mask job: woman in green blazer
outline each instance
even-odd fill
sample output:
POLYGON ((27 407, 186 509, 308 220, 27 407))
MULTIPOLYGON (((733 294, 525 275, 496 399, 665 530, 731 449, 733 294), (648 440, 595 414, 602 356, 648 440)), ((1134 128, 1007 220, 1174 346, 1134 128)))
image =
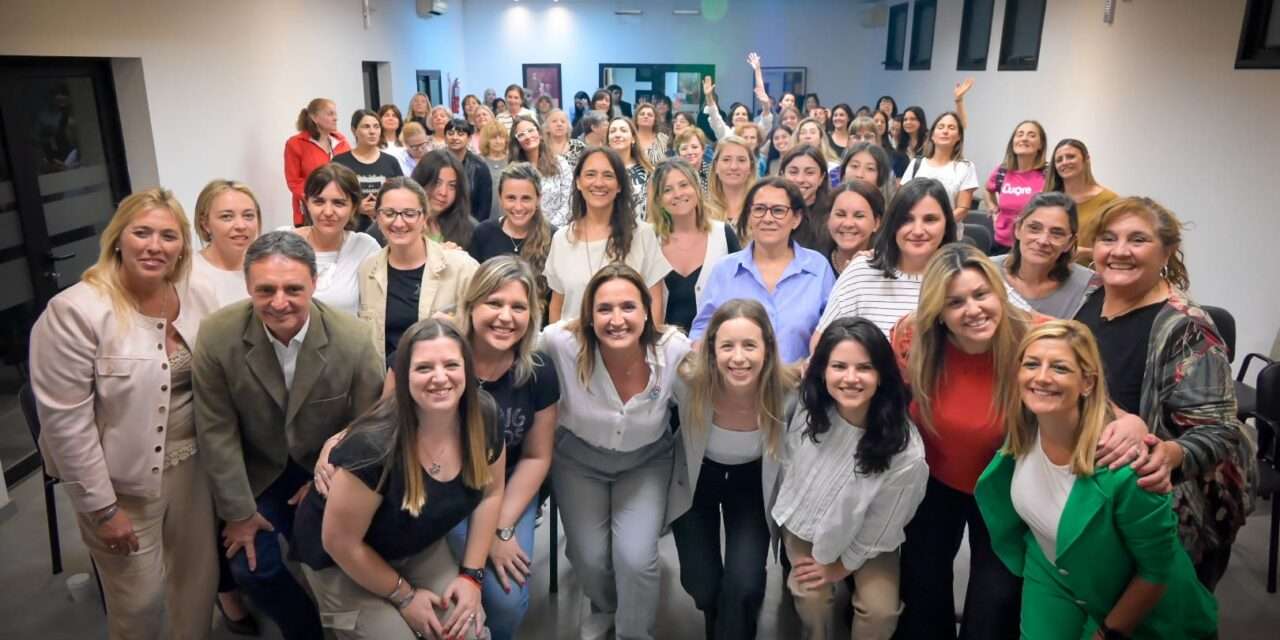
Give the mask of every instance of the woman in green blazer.
POLYGON ((1212 595, 1201 584, 1179 539, 1170 497, 1142 490, 1130 465, 1116 470, 1095 467, 1095 443, 1111 416, 1097 345, 1087 326, 1071 320, 1049 322, 1029 332, 1021 343, 1017 378, 1003 383, 997 393, 1005 411, 1008 440, 979 479, 974 495, 989 530, 995 552, 1013 573, 1023 578, 1021 635, 1031 639, 1110 639, 1114 638, 1187 639, 1216 637, 1217 607, 1212 595))

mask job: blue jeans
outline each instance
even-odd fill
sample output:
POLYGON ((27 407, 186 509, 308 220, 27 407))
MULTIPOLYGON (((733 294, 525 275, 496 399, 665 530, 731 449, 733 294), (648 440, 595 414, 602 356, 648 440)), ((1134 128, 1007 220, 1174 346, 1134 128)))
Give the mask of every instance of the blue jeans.
POLYGON ((250 572, 246 553, 242 550, 231 559, 231 574, 243 592, 275 622, 286 640, 307 640, 323 637, 317 607, 290 572, 280 545, 280 536, 291 538, 295 507, 288 504, 288 500, 306 483, 311 481, 311 474, 291 461, 281 476, 256 499, 258 512, 274 527, 274 531, 258 531, 254 541, 256 556, 256 570, 250 572))
MULTIPOLYGON (((505 592, 491 562, 486 567, 486 572, 482 593, 482 605, 485 613, 487 625, 493 640, 510 640, 514 637, 529 607, 528 583, 521 585, 513 580, 508 580, 512 587, 510 592, 505 592)), ((515 525, 515 539, 528 558, 532 561, 535 529, 534 522, 538 500, 536 496, 526 508, 515 525)), ((469 524, 469 520, 463 520, 445 537, 454 556, 460 559, 464 557, 469 524)))

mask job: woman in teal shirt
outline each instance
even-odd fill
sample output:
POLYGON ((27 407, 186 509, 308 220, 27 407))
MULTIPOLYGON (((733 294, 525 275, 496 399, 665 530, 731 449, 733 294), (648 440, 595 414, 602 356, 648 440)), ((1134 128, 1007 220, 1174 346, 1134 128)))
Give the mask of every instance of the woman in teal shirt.
POLYGON ((1016 378, 1002 382, 997 392, 1005 411, 1008 440, 978 481, 975 494, 995 551, 1012 572, 1024 578, 1021 629, 1022 638, 1108 640, 1113 638, 1184 639, 1216 637, 1217 605, 1198 579, 1180 539, 1170 497, 1141 490, 1132 467, 1095 468, 1095 443, 1111 415, 1097 344, 1087 326, 1072 320, 1047 322, 1028 333, 1020 345, 1016 378))

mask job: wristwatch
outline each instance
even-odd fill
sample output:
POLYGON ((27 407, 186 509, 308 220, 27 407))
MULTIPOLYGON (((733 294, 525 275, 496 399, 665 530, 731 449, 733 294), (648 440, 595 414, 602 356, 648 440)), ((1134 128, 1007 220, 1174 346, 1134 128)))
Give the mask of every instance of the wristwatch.
POLYGON ((465 576, 473 580, 478 584, 483 584, 485 574, 485 570, 483 568, 475 569, 462 566, 459 570, 459 575, 465 576))
POLYGON ((496 535, 500 541, 509 541, 514 537, 515 527, 507 527, 505 528, 498 528, 496 531, 496 535))

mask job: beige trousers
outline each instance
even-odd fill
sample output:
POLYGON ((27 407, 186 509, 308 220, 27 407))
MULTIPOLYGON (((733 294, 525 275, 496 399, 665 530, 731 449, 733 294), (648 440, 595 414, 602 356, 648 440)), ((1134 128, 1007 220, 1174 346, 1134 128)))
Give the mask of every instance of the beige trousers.
POLYGON ((79 513, 77 519, 82 537, 99 571, 108 612, 109 639, 114 640, 177 638, 200 640, 208 637, 218 578, 216 533, 212 498, 206 475, 196 456, 163 471, 160 498, 146 498, 118 495, 118 506, 130 519, 139 542, 139 551, 126 556, 113 553, 98 539, 88 515, 79 513))
MULTIPOLYGON (((899 558, 897 550, 873 557, 852 573, 855 585, 851 600, 854 611, 854 618, 851 630, 852 640, 887 640, 892 636, 903 607, 899 597, 899 558)), ((802 639, 807 640, 831 640, 835 638, 834 599, 836 585, 825 585, 816 589, 811 589, 795 582, 794 574, 788 578, 787 585, 804 628, 802 639)), ((784 530, 784 544, 788 557, 794 565, 797 558, 811 555, 813 545, 784 530)))
MULTIPOLYGON (((338 565, 317 571, 303 564, 303 572, 317 599, 323 626, 332 630, 337 640, 375 640, 416 639, 416 634, 404 620, 397 609, 378 594, 371 593, 354 581, 338 565)), ((458 574, 458 564, 445 540, 441 539, 425 550, 408 558, 389 562, 409 584, 441 596, 458 574)), ((480 636, 466 635, 467 640, 489 637, 486 628, 480 636)), ((436 612, 442 622, 448 613, 448 608, 436 612)))

